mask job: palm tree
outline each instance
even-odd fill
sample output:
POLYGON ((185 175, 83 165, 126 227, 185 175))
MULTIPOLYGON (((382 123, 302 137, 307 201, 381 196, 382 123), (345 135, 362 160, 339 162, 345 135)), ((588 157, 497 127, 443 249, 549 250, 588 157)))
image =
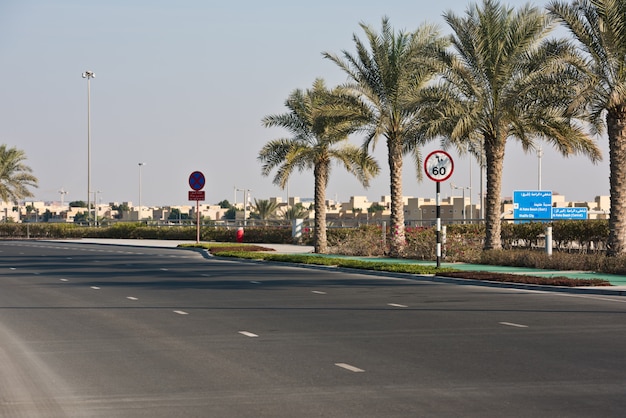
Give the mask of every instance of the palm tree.
POLYGON ((404 228, 404 205, 402 189, 402 175, 403 155, 412 154, 417 166, 418 178, 421 178, 421 168, 420 137, 416 134, 419 123, 415 105, 417 96, 422 88, 432 81, 437 72, 430 59, 447 45, 434 26, 424 25, 414 32, 410 33, 401 31, 396 33, 390 26, 388 18, 383 18, 381 32, 377 33, 373 28, 364 24, 359 25, 364 30, 368 44, 363 43, 356 35, 352 36, 356 47, 356 55, 343 50, 342 56, 324 53, 324 57, 334 61, 349 77, 350 81, 343 87, 357 97, 368 107, 370 115, 367 126, 367 134, 364 147, 374 146, 381 135, 386 140, 390 179, 391 209, 390 221, 392 233, 390 244, 390 256, 402 256, 406 244, 404 228))
POLYGON ((574 97, 579 93, 575 81, 580 75, 578 68, 582 65, 571 44, 564 40, 546 38, 554 26, 548 15, 535 7, 525 5, 516 10, 500 5, 497 0, 484 0, 481 7, 474 3, 469 6, 463 18, 451 12, 444 13, 444 18, 452 29, 452 50, 441 56, 446 68, 440 83, 428 89, 424 95, 423 112, 424 128, 429 136, 444 136, 446 141, 458 144, 471 143, 476 157, 484 151, 487 176, 485 249, 501 249, 500 201, 505 144, 509 138, 519 140, 525 152, 535 148, 537 139, 548 141, 564 155, 579 153, 588 155, 594 162, 600 159, 600 151, 590 137, 584 132, 578 119, 584 116, 581 105, 576 105, 574 97), (476 146, 477 139, 482 146, 476 146))
POLYGON ((278 208, 278 204, 274 201, 266 199, 257 200, 255 197, 254 202, 254 210, 258 216, 259 219, 264 221, 271 218, 275 216, 275 213, 278 208))
POLYGON ((308 217, 308 211, 303 207, 301 203, 297 203, 296 205, 291 206, 287 208, 282 211, 282 217, 287 220, 302 219, 308 217))
POLYGON ((601 127, 596 130, 598 134, 606 127, 608 132, 610 167, 610 206, 609 227, 610 231, 607 244, 607 255, 614 256, 626 253, 626 184, 624 180, 626 175, 626 4, 623 0, 577 0, 570 3, 554 1, 547 6, 550 14, 563 22, 577 40, 586 55, 589 76, 586 92, 580 97, 590 106, 592 127, 601 127))
POLYGON ((6 144, 0 145, 0 198, 5 202, 17 201, 24 198, 34 196, 27 187, 37 187, 38 179, 32 174, 32 169, 23 163, 26 157, 24 152, 15 148, 7 148, 6 144))
POLYGON ((376 161, 363 150, 346 142, 348 136, 358 128, 364 111, 356 100, 352 100, 353 111, 346 104, 351 102, 350 97, 342 97, 338 90, 328 91, 322 79, 316 79, 311 89, 304 91, 298 89, 292 92, 284 104, 290 111, 284 114, 267 116, 262 120, 266 127, 278 126, 287 129, 293 136, 289 138, 272 140, 263 147, 257 158, 263 163, 262 171, 263 175, 269 175, 274 168, 278 168, 273 182, 284 189, 293 170, 313 169, 315 186, 314 193, 315 225, 314 236, 315 253, 323 253, 327 251, 326 228, 326 213, 325 194, 333 160, 338 161, 367 188, 370 177, 377 174, 379 169, 376 161), (341 113, 329 112, 328 107, 334 105, 339 98, 343 106, 341 113))

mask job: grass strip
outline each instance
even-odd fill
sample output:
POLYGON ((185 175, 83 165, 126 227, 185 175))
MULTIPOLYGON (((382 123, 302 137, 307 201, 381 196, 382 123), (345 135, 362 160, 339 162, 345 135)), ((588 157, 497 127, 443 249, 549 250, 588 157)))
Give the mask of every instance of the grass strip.
POLYGON ((608 281, 601 279, 578 279, 563 277, 547 277, 478 271, 461 271, 456 269, 404 263, 389 263, 382 261, 375 261, 359 260, 313 254, 279 254, 272 252, 275 250, 257 245, 232 243, 201 243, 197 244, 181 244, 182 247, 205 248, 215 256, 303 264, 333 266, 374 271, 381 271, 414 274, 436 274, 440 276, 466 279, 515 283, 573 287, 580 286, 612 286, 608 281))

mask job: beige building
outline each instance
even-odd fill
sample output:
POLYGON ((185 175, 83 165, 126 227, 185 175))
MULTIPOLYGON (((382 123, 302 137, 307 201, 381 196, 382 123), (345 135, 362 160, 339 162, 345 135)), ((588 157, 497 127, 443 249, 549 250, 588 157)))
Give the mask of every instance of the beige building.
MULTIPOLYGON (((87 208, 78 208, 62 205, 57 202, 25 201, 18 205, 11 203, 0 203, 0 214, 2 221, 23 222, 42 222, 45 214, 49 222, 74 222, 74 217, 81 212, 85 212, 87 208)), ((326 201, 328 220, 371 222, 390 221, 391 196, 382 196, 378 202, 370 202, 366 196, 352 196, 348 202, 338 202, 331 200, 326 201)), ((469 197, 451 196, 440 199, 441 220, 446 223, 471 222, 480 219, 480 204, 470 204, 469 197)), ((411 226, 432 225, 436 219, 436 203, 434 198, 408 197, 403 197, 405 222, 411 226)), ((155 207, 143 206, 140 211, 138 207, 133 207, 132 202, 122 202, 131 209, 121 214, 121 221, 153 220, 158 221, 167 221, 173 209, 177 209, 195 219, 195 205, 190 205, 155 207)), ((587 207, 589 219, 608 219, 610 208, 610 196, 596 196, 594 201, 567 201, 563 195, 555 194, 551 197, 553 207, 587 207)), ((217 205, 201 204, 199 208, 201 216, 215 220, 222 220, 227 210, 217 205)), ((98 204, 96 209, 98 218, 114 219, 120 215, 111 208, 120 204, 114 202, 107 204, 98 204)), ((288 207, 301 203, 301 198, 289 197, 288 205, 279 197, 272 197, 268 199, 278 204, 277 217, 288 207)), ((511 198, 504 198, 501 209, 502 219, 513 220, 513 206, 511 198)), ((238 203, 237 219, 243 220, 243 203, 238 203)), ((250 214, 254 207, 247 205, 246 216, 250 214)), ((314 218, 314 211, 309 209, 309 218, 314 218)))

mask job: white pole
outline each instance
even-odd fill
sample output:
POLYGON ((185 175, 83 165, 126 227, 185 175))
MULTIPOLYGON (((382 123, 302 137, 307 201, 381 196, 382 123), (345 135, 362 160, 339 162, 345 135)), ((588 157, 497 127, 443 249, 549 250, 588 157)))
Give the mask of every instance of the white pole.
MULTIPOLYGON (((474 218, 473 217, 472 202, 472 160, 473 159, 469 158, 469 198, 470 216, 471 214, 470 219, 474 218)), ((465 210, 464 213, 465 215, 465 210)))
POLYGON ((140 162, 139 164, 138 162, 139 170, 139 205, 138 220, 141 220, 142 216, 142 167, 147 163, 140 162))
POLYGON ((87 79, 88 92, 87 114, 87 131, 88 135, 87 154, 88 152, 87 161, 87 187, 88 189, 87 194, 88 198, 87 205, 87 217, 88 225, 91 226, 91 158, 91 128, 90 119, 91 121, 90 112, 90 79, 95 78, 95 74, 90 70, 83 72, 82 77, 87 79))

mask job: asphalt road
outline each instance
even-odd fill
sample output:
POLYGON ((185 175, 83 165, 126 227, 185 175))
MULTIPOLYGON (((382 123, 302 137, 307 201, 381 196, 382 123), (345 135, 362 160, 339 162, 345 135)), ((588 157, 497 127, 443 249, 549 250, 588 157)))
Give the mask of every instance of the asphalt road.
POLYGON ((499 417, 622 417, 626 408, 626 297, 561 294, 445 284, 340 272, 322 268, 301 268, 262 263, 219 260, 191 250, 55 242, 0 241, 0 417, 499 417))

